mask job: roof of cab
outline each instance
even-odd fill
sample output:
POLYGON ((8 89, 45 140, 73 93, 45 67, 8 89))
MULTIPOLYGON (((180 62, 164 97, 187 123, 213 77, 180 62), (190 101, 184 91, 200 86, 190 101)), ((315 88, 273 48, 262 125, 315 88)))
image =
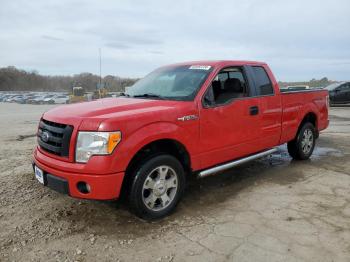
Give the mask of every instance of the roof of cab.
POLYGON ((240 65, 264 65, 267 63, 263 62, 256 61, 238 60, 201 60, 199 61, 190 61, 172 64, 171 64, 167 66, 172 66, 191 65, 204 65, 216 67, 219 66, 228 66, 233 65, 231 66, 240 65))

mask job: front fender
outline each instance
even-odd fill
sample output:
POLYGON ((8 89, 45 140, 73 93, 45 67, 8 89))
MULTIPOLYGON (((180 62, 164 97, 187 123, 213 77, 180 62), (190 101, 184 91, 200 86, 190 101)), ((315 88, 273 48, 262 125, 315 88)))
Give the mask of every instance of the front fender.
POLYGON ((187 150, 190 156, 192 156, 195 148, 196 140, 188 129, 175 124, 171 122, 156 122, 144 126, 138 129, 131 134, 123 134, 122 141, 117 147, 114 153, 115 157, 114 164, 114 168, 115 172, 121 172, 125 171, 128 165, 137 152, 145 146, 155 141, 163 139, 171 139, 176 141, 182 144, 187 150))

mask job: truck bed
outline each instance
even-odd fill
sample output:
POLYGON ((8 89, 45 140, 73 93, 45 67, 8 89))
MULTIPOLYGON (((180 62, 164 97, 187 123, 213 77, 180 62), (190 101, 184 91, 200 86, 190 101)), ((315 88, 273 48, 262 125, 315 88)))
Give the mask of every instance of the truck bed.
POLYGON ((284 91, 281 90, 281 99, 283 112, 282 117, 282 128, 281 143, 287 142, 294 138, 298 128, 301 120, 304 116, 310 112, 318 112, 318 117, 316 120, 316 127, 318 131, 325 129, 328 125, 328 107, 327 109, 328 101, 328 91, 321 89, 310 89, 312 90, 289 91, 288 90, 284 91))

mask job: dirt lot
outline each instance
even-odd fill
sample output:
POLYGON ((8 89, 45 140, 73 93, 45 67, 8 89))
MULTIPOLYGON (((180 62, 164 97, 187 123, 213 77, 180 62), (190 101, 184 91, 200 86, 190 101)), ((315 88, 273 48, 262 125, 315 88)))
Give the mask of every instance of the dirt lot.
POLYGON ((331 127, 320 135, 315 153, 310 161, 296 162, 289 158, 285 147, 271 157, 255 161, 217 176, 191 182, 184 198, 173 215, 159 222, 146 223, 131 215, 124 204, 113 202, 83 201, 62 195, 40 185, 34 178, 31 166, 31 154, 36 142, 34 136, 39 116, 51 106, 20 105, 0 103, 0 255, 0 261, 207 261, 350 261, 350 108, 335 108, 331 110, 331 127))

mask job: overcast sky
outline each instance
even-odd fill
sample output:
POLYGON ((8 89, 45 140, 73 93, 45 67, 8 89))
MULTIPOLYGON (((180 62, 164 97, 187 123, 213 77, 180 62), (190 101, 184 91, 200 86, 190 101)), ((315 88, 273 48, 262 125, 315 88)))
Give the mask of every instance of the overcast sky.
POLYGON ((98 49, 102 47, 102 75, 110 74, 128 77, 141 77, 155 68, 165 64, 184 61, 208 59, 237 59, 265 61, 270 64, 278 80, 307 80, 326 76, 338 80, 350 80, 350 0, 305 0, 281 1, 277 0, 213 1, 162 0, 146 1, 84 1, 62 0, 55 1, 43 0, 2 0, 0 12, 0 67, 12 65, 27 70, 36 70, 43 74, 74 74, 82 72, 99 73, 98 49))

